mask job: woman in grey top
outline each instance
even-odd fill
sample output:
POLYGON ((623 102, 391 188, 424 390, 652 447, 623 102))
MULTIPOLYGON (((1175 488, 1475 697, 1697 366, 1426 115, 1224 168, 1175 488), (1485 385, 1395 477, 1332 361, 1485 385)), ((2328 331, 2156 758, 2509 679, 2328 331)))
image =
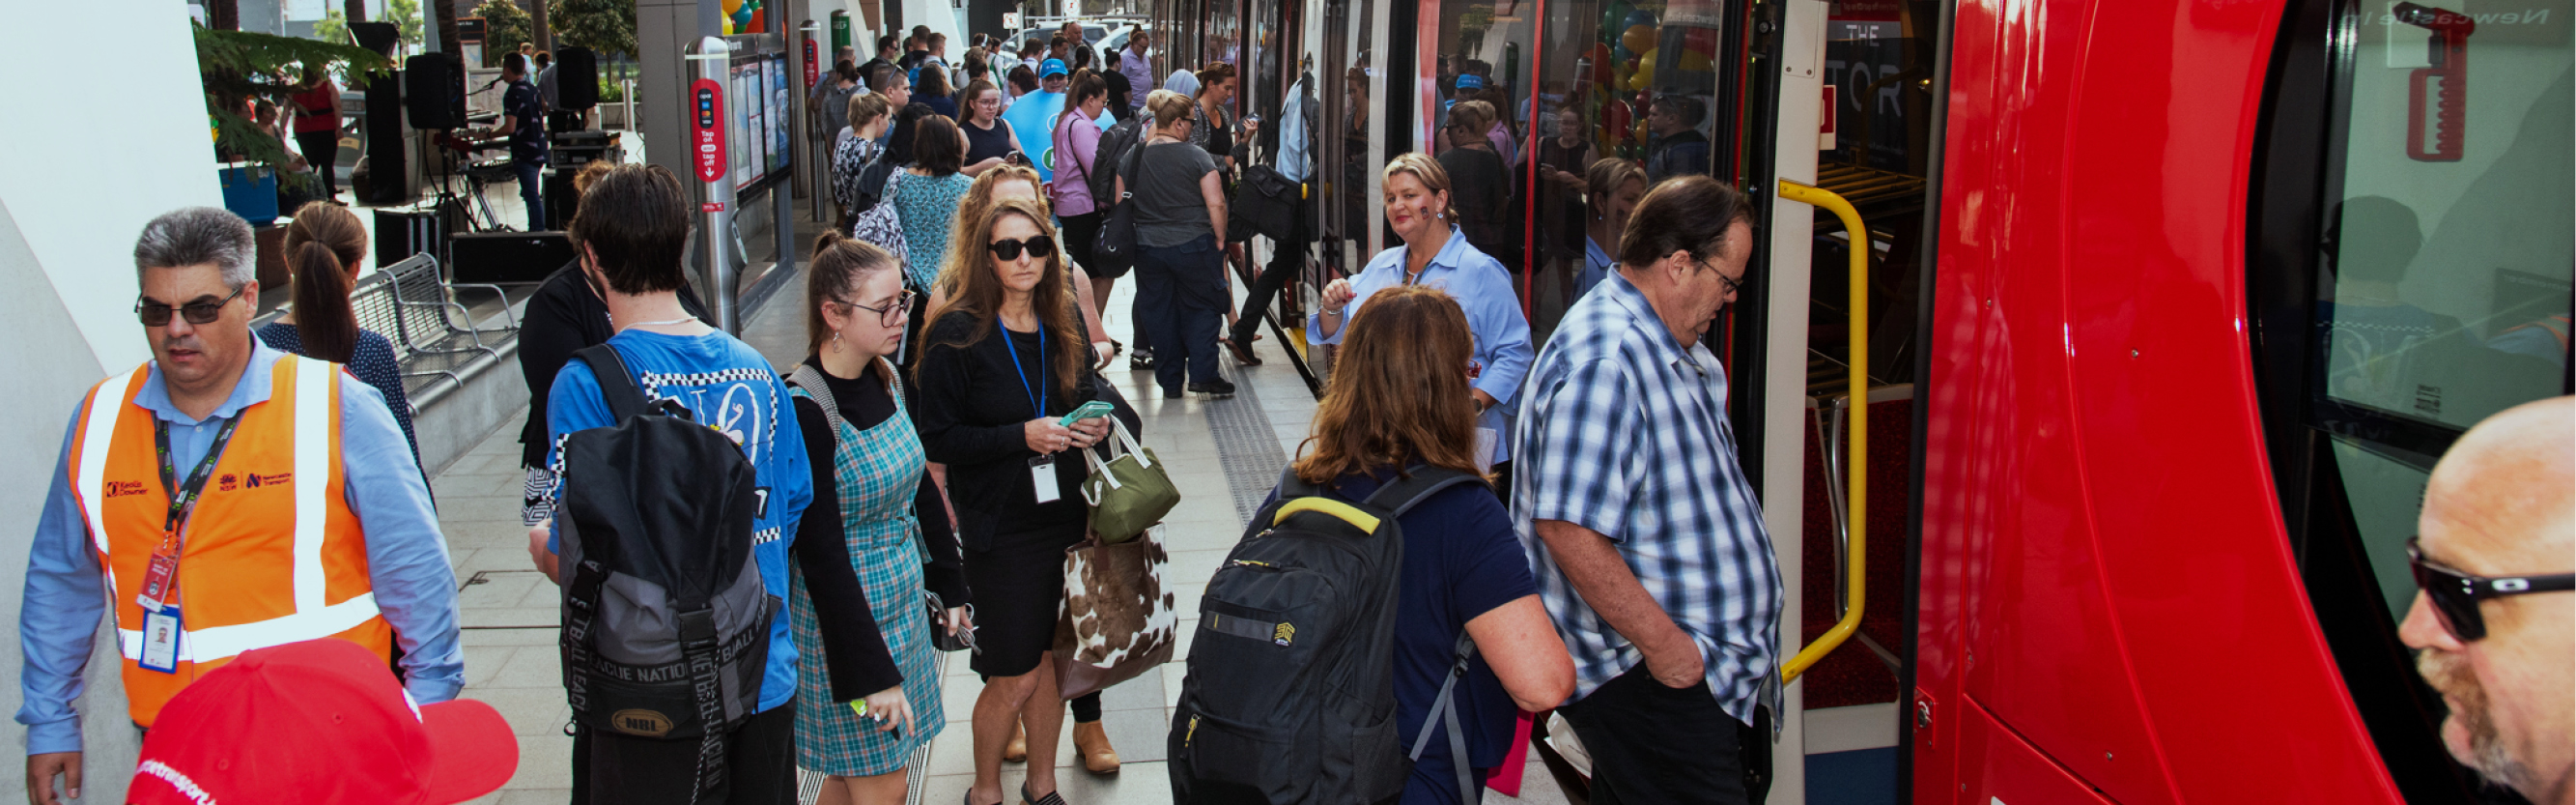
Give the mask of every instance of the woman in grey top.
POLYGON ((1218 374, 1218 323, 1230 306, 1221 254, 1227 211, 1218 166, 1206 151, 1188 142, 1195 103, 1187 96, 1166 90, 1149 94, 1146 105, 1155 126, 1143 146, 1132 150, 1118 170, 1118 191, 1123 198, 1132 189, 1137 240, 1135 321, 1145 327, 1156 354, 1156 379, 1166 398, 1183 397, 1185 371, 1188 391, 1230 397, 1235 387, 1218 374))

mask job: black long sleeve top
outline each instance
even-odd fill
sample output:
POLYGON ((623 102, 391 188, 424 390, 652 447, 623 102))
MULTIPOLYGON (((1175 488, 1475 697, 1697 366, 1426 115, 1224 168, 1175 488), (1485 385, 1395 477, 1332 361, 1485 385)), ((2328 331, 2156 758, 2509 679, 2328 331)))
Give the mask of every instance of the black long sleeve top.
MULTIPOLYGON (((842 545, 841 562, 849 563, 834 466, 835 436, 818 402, 800 397, 794 403, 813 474, 814 499, 799 522, 796 544, 800 548, 812 542, 842 545)), ((846 641, 826 641, 825 654, 836 696, 846 689, 871 693, 893 687, 904 681, 868 604, 833 614, 846 622, 846 641)), ((932 560, 925 570, 926 586, 950 606, 965 606, 971 599, 962 571, 962 556, 935 483, 924 472, 912 503, 932 560)), ((845 379, 823 374, 842 418, 861 431, 877 426, 893 416, 897 410, 885 381, 872 373, 865 378, 845 379)), ((822 592, 815 588, 817 576, 808 573, 808 590, 816 596, 818 625, 823 625, 822 592)), ((865 602, 864 588, 852 592, 854 599, 865 602)), ((818 359, 809 356, 805 363, 821 370, 818 359)))
MULTIPOLYGON (((531 398, 530 415, 522 429, 522 467, 542 466, 548 451, 547 403, 553 379, 576 351, 605 342, 616 333, 603 300, 591 288, 576 261, 551 273, 528 303, 521 317, 518 358, 531 398)), ((713 325, 702 303, 690 288, 683 286, 677 293, 684 311, 713 325)))
POLYGON ((1053 467, 1058 499, 1037 504, 1030 460, 1039 456, 1026 445, 1025 423, 1040 416, 1059 417, 1097 397, 1098 377, 1086 367, 1070 395, 1063 393, 1050 356, 1064 350, 1088 350, 1086 339, 1049 332, 1042 354, 1036 333, 1003 333, 1003 328, 962 310, 948 313, 928 327, 917 372, 920 404, 915 413, 929 460, 947 465, 947 485, 957 511, 959 541, 968 549, 989 550, 996 534, 1056 527, 1084 528, 1086 513, 1078 487, 1089 470, 1080 456, 1070 451, 1056 454, 1053 467), (1030 399, 1042 384, 1046 390, 1043 412, 1030 399))

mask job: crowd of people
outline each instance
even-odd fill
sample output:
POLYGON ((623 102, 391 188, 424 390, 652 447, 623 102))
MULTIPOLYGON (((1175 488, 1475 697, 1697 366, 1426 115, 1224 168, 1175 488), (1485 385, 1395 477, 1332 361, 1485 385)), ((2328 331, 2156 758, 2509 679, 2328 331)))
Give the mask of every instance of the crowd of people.
MULTIPOLYGON (((1169 397, 1231 395, 1220 352, 1257 363, 1229 302, 1229 189, 1256 123, 1231 118, 1234 68, 1218 63, 1153 82, 1147 38, 1095 55, 1072 23, 1045 45, 976 36, 952 97, 944 36, 884 37, 866 65, 844 59, 817 89, 847 110, 829 141, 839 223, 814 243, 804 283, 805 356, 784 368, 708 322, 683 266, 694 206, 684 182, 661 167, 585 165, 568 231, 579 253, 529 301, 520 357, 533 404, 522 435, 530 561, 565 589, 575 803, 793 802, 799 767, 825 777, 821 803, 903 802, 911 759, 946 726, 937 651, 966 649, 984 684, 972 706, 973 804, 1064 805, 1055 765, 1064 715, 1087 773, 1118 772, 1096 695, 1063 697, 1054 648, 1067 586, 1064 555, 1089 532, 1081 453, 1145 424, 1104 373, 1124 349, 1102 324, 1116 269, 1096 245, 1113 212, 1133 226, 1135 368, 1169 397), (769 607, 713 608, 710 590, 655 586, 605 569, 710 540, 738 540, 736 586, 769 607), (703 712, 589 711, 656 682, 698 691, 703 712), (690 452, 643 424, 657 410, 721 433, 718 450, 690 452), (1041 102, 1051 159, 1037 166, 1003 110, 1041 102), (671 541, 614 533, 632 517, 714 518, 671 541), (676 618, 617 618, 612 605, 676 618)), ((1471 476, 1395 514, 1404 547, 1390 635, 1396 736, 1413 758, 1401 802, 1470 803, 1509 750, 1516 711, 1556 710, 1590 753, 1593 802, 1760 802, 1779 690, 1781 575, 1726 414, 1727 376, 1704 342, 1712 323, 1754 278, 1751 202, 1717 179, 1592 155, 1571 135, 1533 154, 1549 183, 1587 196, 1580 297, 1539 350, 1481 210, 1515 155, 1486 99, 1449 108, 1439 155, 1400 154, 1381 168, 1385 222, 1401 242, 1320 291, 1305 337, 1339 351, 1310 433, 1266 513, 1297 489, 1355 506, 1423 472, 1471 476)), ((314 723, 365 725, 366 735, 333 743, 325 726, 297 752, 363 752, 420 766, 402 797, 456 802, 497 788, 516 759, 489 708, 453 703, 464 685, 455 582, 389 349, 355 322, 346 298, 367 243, 346 209, 320 203, 298 210, 287 241, 295 284, 293 314, 255 332, 251 230, 225 211, 190 207, 155 218, 136 242, 137 313, 154 360, 97 384, 68 425, 29 563, 21 625, 29 797, 42 805, 81 785, 80 673, 101 617, 114 617, 130 721, 146 738, 133 801, 257 797, 304 779, 240 772, 208 752, 225 731, 297 729, 279 686, 341 704, 314 723)), ((2518 407, 2471 431, 2432 474, 2404 637, 2454 708, 2445 733, 2453 752, 2499 782, 2563 802, 2568 785, 2569 612, 2518 595, 2569 589, 2565 576, 2479 577, 2565 568, 2572 512, 2570 398, 2518 407), (2474 505, 2502 493, 2525 505, 2474 505)))

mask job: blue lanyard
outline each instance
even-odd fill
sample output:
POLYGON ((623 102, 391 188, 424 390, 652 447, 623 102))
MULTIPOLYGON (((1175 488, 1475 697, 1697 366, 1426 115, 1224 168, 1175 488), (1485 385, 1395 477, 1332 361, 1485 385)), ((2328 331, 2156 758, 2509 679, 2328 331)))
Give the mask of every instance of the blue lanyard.
POLYGON ((1006 352, 1010 355, 1026 393, 1035 408, 1037 418, 1046 416, 1046 408, 1045 323, 1041 321, 1037 336, 1040 353, 1040 364, 1041 368, 1038 386, 1033 389, 1030 385, 1024 369, 1017 357, 1015 346, 1011 343, 1009 327, 997 319, 996 326, 1003 334, 1006 344, 1006 352))

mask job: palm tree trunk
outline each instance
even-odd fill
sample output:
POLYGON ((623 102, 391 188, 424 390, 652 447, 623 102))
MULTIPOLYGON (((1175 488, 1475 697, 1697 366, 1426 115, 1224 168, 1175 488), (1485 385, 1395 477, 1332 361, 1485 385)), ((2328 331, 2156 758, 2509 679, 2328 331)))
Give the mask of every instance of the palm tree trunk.
POLYGON ((344 15, 347 22, 354 23, 367 21, 365 0, 346 0, 344 15))
POLYGON ((211 30, 239 30, 240 26, 237 0, 207 0, 208 26, 211 30))
POLYGON ((540 51, 550 53, 555 49, 550 30, 548 0, 528 0, 532 19, 532 40, 540 51))
POLYGON ((440 52, 461 54, 461 44, 459 36, 455 0, 430 0, 435 14, 440 52))

